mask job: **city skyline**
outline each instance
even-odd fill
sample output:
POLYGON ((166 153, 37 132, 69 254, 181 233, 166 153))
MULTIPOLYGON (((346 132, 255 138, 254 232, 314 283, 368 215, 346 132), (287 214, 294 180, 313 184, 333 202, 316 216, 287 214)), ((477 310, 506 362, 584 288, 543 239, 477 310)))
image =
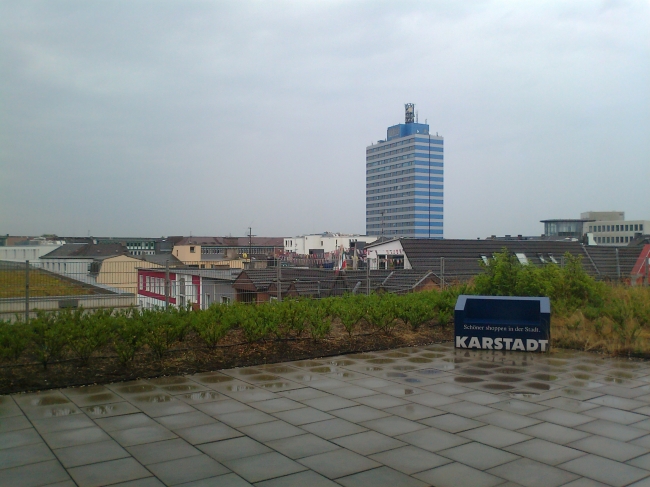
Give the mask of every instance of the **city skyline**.
POLYGON ((245 235, 249 226, 257 236, 287 236, 326 232, 365 233, 365 147, 377 141, 388 125, 402 120, 404 103, 415 101, 419 118, 445 137, 445 238, 483 238, 493 235, 541 235, 544 219, 576 218, 584 211, 625 211, 628 220, 649 219, 650 141, 650 5, 646 2, 553 2, 518 5, 508 2, 411 2, 395 5, 360 2, 298 3, 113 2, 105 3, 0 0, 0 60, 0 234, 25 235, 245 235))

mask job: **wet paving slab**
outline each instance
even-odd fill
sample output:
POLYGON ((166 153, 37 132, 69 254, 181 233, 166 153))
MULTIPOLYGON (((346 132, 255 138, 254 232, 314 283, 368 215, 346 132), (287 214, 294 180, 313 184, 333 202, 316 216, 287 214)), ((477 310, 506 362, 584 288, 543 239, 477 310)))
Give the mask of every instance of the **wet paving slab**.
POLYGON ((579 486, 596 485, 650 485, 650 363, 638 360, 612 359, 586 353, 561 350, 546 355, 517 352, 457 350, 449 343, 215 371, 187 376, 175 376, 0 397, 0 485, 173 485, 276 486, 285 485, 410 485, 579 486))

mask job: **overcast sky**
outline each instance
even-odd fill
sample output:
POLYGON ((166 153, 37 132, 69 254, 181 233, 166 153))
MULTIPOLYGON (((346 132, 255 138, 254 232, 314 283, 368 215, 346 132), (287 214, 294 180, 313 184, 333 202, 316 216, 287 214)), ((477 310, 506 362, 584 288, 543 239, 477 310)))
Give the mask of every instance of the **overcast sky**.
POLYGON ((415 102, 420 120, 445 138, 445 238, 473 238, 509 234, 540 235, 543 231, 542 218, 579 218, 581 211, 625 210, 627 219, 650 219, 650 3, 646 1, 523 2, 505 1, 338 2, 334 1, 52 1, 0 0, 0 234, 33 235, 41 234, 110 236, 245 235, 249 226, 259 236, 289 236, 327 231, 365 234, 365 146, 386 137, 386 127, 403 122, 405 102, 415 102))

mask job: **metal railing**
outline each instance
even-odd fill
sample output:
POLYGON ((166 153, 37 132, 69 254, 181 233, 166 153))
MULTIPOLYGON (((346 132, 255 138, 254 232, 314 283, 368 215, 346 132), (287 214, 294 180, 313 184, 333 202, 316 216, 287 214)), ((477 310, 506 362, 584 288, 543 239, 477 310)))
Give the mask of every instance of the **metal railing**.
MULTIPOLYGON (((288 261, 274 260, 245 263, 244 268, 230 268, 210 262, 156 263, 127 258, 123 261, 79 259, 66 259, 16 262, 0 261, 0 320, 28 320, 39 311, 53 311, 70 308, 82 308, 86 309, 139 307, 144 308, 179 306, 204 309, 215 303, 247 302, 252 303, 303 297, 315 299, 353 294, 368 294, 372 292, 404 293, 429 289, 444 289, 452 285, 467 282, 484 271, 479 259, 436 257, 417 259, 402 263, 415 269, 396 268, 388 261, 378 263, 379 269, 371 269, 362 261, 347 260, 344 270, 328 267, 300 266, 300 260, 288 261)), ((611 280, 629 281, 630 277, 617 261, 607 264, 612 270, 611 280)), ((564 266, 564 259, 558 257, 556 264, 564 266)), ((643 284, 648 285, 647 279, 643 279, 643 284)), ((538 262, 530 262, 535 265, 543 265, 538 262)))

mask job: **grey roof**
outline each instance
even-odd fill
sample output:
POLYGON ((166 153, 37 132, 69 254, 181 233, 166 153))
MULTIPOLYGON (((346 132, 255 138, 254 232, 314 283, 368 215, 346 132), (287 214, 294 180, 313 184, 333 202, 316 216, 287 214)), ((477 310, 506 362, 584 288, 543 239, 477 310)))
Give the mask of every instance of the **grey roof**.
POLYGON ((44 259, 64 259, 68 258, 72 259, 77 258, 99 259, 121 255, 128 255, 128 250, 124 245, 118 243, 114 244, 65 244, 49 253, 39 258, 44 259))
POLYGON ((437 276, 444 275, 446 280, 466 280, 482 272, 480 262, 484 256, 488 258, 506 248, 513 253, 524 254, 529 262, 539 265, 554 262, 561 263, 564 253, 582 257, 582 264, 586 272, 595 277, 613 279, 628 277, 640 252, 640 248, 622 247, 586 246, 578 242, 539 240, 461 240, 401 239, 402 247, 413 269, 433 271, 437 276), (439 258, 444 257, 444 264, 439 258))
POLYGON ((171 253, 162 253, 164 254, 143 255, 135 256, 131 257, 137 258, 144 261, 153 263, 161 265, 165 265, 168 261, 170 266, 174 266, 174 267, 185 264, 171 253))
MULTIPOLYGON (((175 243, 175 245, 200 245, 204 246, 243 247, 249 246, 249 237, 196 237, 185 237, 175 243)), ((253 246, 257 246, 284 247, 284 237, 254 237, 256 236, 250 238, 250 244, 253 246)))
MULTIPOLYGON (((281 274, 281 287, 282 293, 297 294, 303 296, 317 296, 321 297, 336 296, 354 292, 360 294, 367 294, 368 284, 368 274, 366 270, 346 270, 338 272, 334 270, 318 269, 289 269, 283 268, 281 274)), ((429 271, 409 270, 374 270, 369 273, 370 281, 370 290, 374 291, 382 289, 392 292, 406 292, 419 288, 427 280, 436 284, 440 281, 429 271)), ((232 287, 244 291, 277 293, 277 269, 264 269, 262 270, 243 270, 232 287)))

